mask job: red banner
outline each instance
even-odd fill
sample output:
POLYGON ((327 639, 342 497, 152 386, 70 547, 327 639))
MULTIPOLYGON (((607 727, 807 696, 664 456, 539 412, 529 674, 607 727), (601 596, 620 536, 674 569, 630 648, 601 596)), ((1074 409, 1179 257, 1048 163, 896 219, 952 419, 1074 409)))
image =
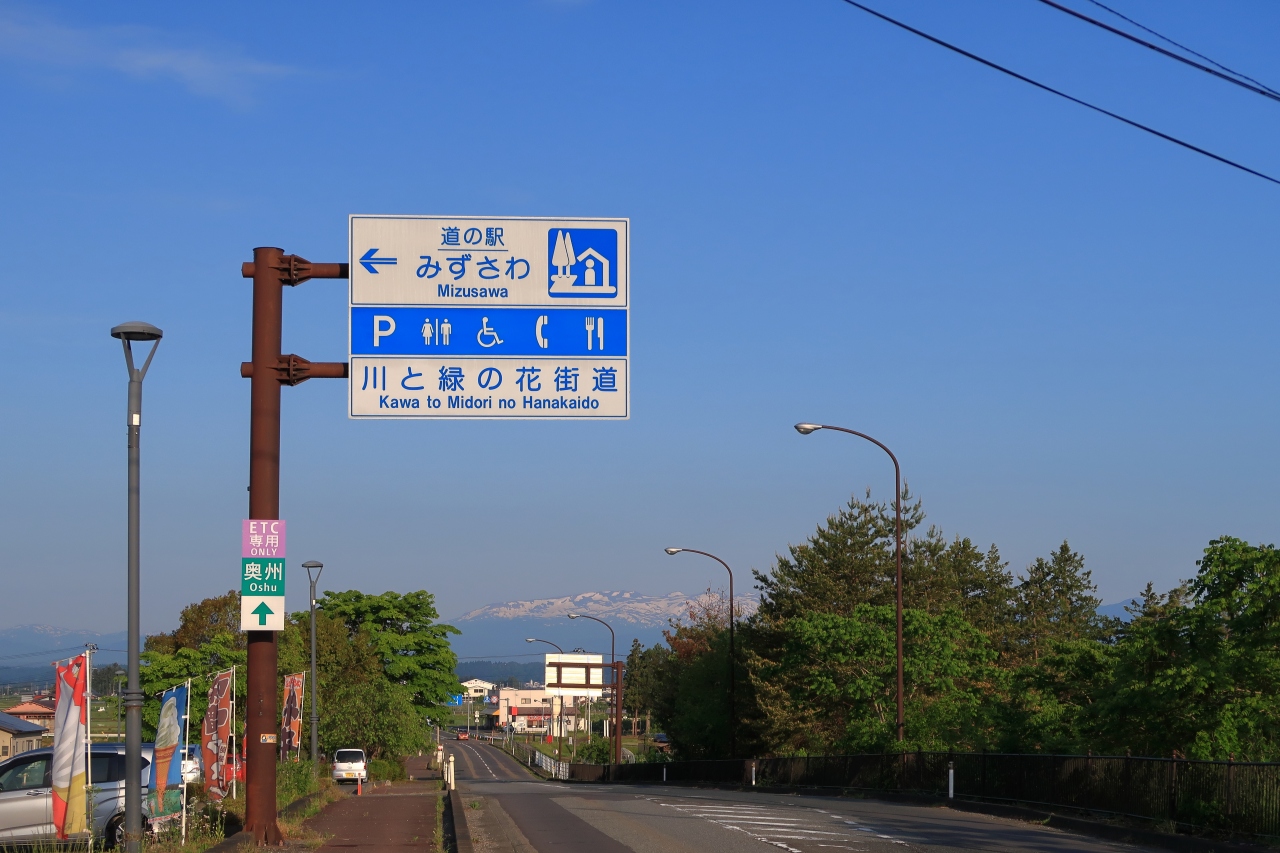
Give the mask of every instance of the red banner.
POLYGON ((203 724, 201 741, 204 770, 204 786, 210 800, 219 801, 231 792, 233 773, 234 753, 230 746, 234 709, 233 699, 234 683, 234 669, 213 676, 208 695, 208 706, 203 724))
POLYGON ((67 839, 70 835, 84 832, 87 828, 86 797, 86 781, 87 706, 85 701, 88 672, 86 657, 82 655, 71 659, 64 664, 55 664, 57 677, 52 776, 52 817, 58 839, 67 839))
POLYGON ((300 757, 303 702, 304 673, 285 675, 282 706, 283 710, 279 741, 282 759, 288 756, 293 751, 295 760, 300 757))

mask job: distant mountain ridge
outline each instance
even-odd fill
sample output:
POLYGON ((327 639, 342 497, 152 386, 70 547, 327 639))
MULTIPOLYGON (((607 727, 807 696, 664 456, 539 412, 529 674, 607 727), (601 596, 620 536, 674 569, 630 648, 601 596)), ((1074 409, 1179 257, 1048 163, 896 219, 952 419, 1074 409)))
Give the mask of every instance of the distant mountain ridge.
MULTIPOLYGON (((687 614, 690 604, 704 596, 691 597, 681 592, 673 592, 663 596, 654 596, 622 591, 602 591, 525 601, 513 601, 491 604, 468 612, 450 621, 458 623, 492 619, 547 619, 564 618, 574 612, 602 618, 612 618, 635 626, 654 627, 666 627, 670 619, 679 619, 687 614)), ((756 599, 745 596, 736 596, 736 611, 740 619, 755 612, 757 605, 756 599)))
POLYGON ((25 624, 0 630, 0 687, 25 683, 51 681, 53 676, 52 660, 74 656, 83 650, 86 643, 94 643, 102 650, 94 656, 95 665, 125 662, 126 655, 123 650, 127 641, 127 632, 98 632, 34 624, 25 624))

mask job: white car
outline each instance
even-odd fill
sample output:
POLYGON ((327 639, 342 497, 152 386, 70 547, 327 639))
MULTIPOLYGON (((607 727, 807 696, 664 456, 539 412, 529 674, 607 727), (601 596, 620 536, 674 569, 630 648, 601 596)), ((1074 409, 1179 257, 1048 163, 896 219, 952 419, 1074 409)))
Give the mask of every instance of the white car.
POLYGON ((187 747, 186 754, 182 760, 181 769, 183 781, 188 784, 202 784, 204 776, 203 762, 200 744, 192 744, 187 747))
POLYGON ((348 783, 368 782, 367 766, 365 753, 360 749, 339 749, 335 751, 332 769, 332 779, 339 784, 348 783))

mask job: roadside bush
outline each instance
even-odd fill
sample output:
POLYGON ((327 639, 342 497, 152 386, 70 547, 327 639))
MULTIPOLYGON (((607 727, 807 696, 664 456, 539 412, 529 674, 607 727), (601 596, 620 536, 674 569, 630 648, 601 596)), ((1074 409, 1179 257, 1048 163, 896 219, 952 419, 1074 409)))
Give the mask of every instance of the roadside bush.
POLYGON ((589 742, 582 745, 577 752, 577 762, 588 764, 612 764, 612 745, 609 740, 602 738, 594 738, 589 742))
POLYGON ((306 795, 316 792, 319 788, 317 777, 317 766, 310 761, 285 761, 277 763, 276 782, 277 807, 282 808, 306 795))
POLYGON ((367 765, 370 781, 399 781, 407 778, 402 761, 395 759, 380 758, 370 760, 367 765))

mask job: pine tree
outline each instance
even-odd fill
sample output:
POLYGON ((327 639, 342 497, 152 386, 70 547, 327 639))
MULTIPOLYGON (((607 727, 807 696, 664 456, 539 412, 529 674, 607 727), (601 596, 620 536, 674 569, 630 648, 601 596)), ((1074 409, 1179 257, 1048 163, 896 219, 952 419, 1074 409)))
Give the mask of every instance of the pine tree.
POLYGON ((1017 627, 1014 637, 1014 654, 1024 660, 1038 661, 1054 642, 1091 639, 1096 640, 1108 639, 1114 632, 1117 622, 1098 615, 1097 610, 1101 603, 1091 578, 1091 572, 1085 569, 1083 556, 1071 550, 1066 540, 1048 559, 1038 558, 1028 567, 1026 574, 1016 588, 1015 608, 1017 627))

